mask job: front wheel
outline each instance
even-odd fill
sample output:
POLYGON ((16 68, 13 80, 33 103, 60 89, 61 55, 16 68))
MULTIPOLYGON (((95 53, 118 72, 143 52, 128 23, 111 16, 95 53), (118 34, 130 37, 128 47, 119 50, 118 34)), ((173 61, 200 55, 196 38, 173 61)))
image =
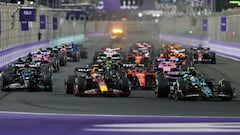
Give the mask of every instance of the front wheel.
POLYGON ((223 102, 224 101, 228 101, 232 100, 233 96, 233 92, 234 94, 233 89, 231 85, 231 82, 229 81, 225 81, 225 79, 222 83, 222 84, 221 88, 223 93, 229 97, 222 97, 223 102))
POLYGON ((155 91, 155 96, 158 97, 164 98, 168 97, 170 90, 168 83, 168 80, 164 78, 162 74, 160 74, 158 78, 158 79, 157 83, 158 81, 157 87, 155 91))
POLYGON ((68 94, 73 94, 73 90, 74 86, 75 76, 74 75, 70 75, 66 77, 64 83, 65 89, 65 93, 68 94))
POLYGON ((125 77, 121 79, 121 86, 122 94, 121 92, 120 97, 129 97, 131 93, 131 90, 129 80, 125 77))

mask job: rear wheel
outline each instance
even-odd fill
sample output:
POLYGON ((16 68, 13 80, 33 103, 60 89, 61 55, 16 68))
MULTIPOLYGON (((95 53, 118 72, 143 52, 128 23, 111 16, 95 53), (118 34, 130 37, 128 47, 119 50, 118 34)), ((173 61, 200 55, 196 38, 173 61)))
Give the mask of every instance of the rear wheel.
POLYGON ((1 79, 1 90, 4 91, 9 91, 7 90, 9 89, 4 87, 6 86, 10 83, 10 79, 8 75, 8 74, 3 73, 1 79))
POLYGON ((158 77, 158 81, 156 82, 158 82, 157 87, 155 90, 155 96, 158 97, 162 97, 163 98, 168 97, 168 95, 170 91, 168 83, 168 80, 164 78, 164 77, 161 73, 158 77))
POLYGON ((216 55, 213 51, 213 53, 211 53, 211 61, 212 59, 211 64, 216 64, 216 55))
POLYGON ((65 80, 64 87, 65 85, 65 93, 68 94, 73 94, 73 90, 74 86, 75 76, 74 75, 70 75, 66 77, 65 80))
POLYGON ((73 61, 77 62, 80 61, 80 53, 77 51, 73 51, 75 52, 72 52, 73 61))
POLYGON ((60 70, 60 60, 56 59, 55 67, 54 71, 55 69, 55 72, 59 72, 60 70))
POLYGON ((65 66, 66 64, 66 59, 64 55, 60 55, 60 66, 65 66))
POLYGON ((51 74, 49 73, 45 73, 44 78, 45 91, 50 92, 54 91, 53 90, 53 78, 51 74))
POLYGON ((86 86, 87 82, 84 78, 80 77, 79 77, 75 79, 75 82, 73 92, 74 96, 78 96, 82 97, 85 96, 84 91, 86 90, 86 86))

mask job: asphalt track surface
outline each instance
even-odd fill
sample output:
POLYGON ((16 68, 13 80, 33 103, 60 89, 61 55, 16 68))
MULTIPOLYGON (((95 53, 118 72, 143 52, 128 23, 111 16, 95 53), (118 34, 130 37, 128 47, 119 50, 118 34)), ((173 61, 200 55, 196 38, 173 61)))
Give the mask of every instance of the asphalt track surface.
MULTIPOLYGON (((153 91, 147 90, 133 90, 131 96, 127 98, 117 97, 75 97, 72 95, 66 95, 64 92, 64 76, 73 74, 73 69, 76 67, 82 67, 91 61, 94 52, 99 50, 103 47, 109 46, 109 39, 102 37, 85 41, 84 45, 88 47, 89 57, 88 59, 83 59, 77 63, 69 62, 66 67, 61 67, 60 72, 54 74, 54 92, 25 92, 21 91, 5 92, 0 91, 0 111, 29 112, 47 113, 80 114, 95 114, 118 115, 145 115, 168 116, 240 116, 240 110, 239 92, 240 84, 240 71, 239 73, 240 62, 221 57, 217 57, 217 65, 197 65, 198 70, 208 76, 217 80, 224 78, 231 81, 235 87, 238 93, 238 97, 232 101, 228 101, 224 102, 220 101, 176 101, 166 98, 156 98, 153 91)), ((115 44, 114 46, 121 47, 126 50, 133 42, 145 40, 152 41, 155 45, 159 47, 160 43, 159 41, 144 37, 135 37, 133 38, 127 38, 124 44, 115 44)))

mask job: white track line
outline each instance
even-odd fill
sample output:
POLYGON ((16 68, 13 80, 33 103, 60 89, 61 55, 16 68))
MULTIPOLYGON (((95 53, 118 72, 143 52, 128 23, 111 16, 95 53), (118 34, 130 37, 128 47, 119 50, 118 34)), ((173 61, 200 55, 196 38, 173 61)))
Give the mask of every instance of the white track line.
POLYGON ((4 111, 0 111, 0 115, 3 114, 11 114, 28 115, 48 115, 52 116, 50 115, 61 116, 92 116, 109 117, 147 117, 151 118, 149 117, 157 118, 155 117, 164 118, 168 118, 166 117, 171 118, 240 118, 240 117, 236 116, 165 116, 149 115, 112 115, 96 114, 73 114, 57 113, 45 113, 29 112, 18 112, 4 111))

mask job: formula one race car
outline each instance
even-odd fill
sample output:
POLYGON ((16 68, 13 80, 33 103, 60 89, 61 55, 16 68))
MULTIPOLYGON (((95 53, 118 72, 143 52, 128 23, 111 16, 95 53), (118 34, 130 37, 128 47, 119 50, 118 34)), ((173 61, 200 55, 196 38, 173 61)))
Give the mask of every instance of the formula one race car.
POLYGON ((156 71, 161 71, 159 72, 166 73, 172 71, 178 70, 177 67, 178 67, 176 63, 178 60, 172 59, 172 60, 170 59, 168 60, 164 58, 157 58, 156 61, 155 65, 156 67, 156 71))
POLYGON ((121 63, 126 61, 126 58, 124 57, 124 53, 117 50, 120 50, 120 48, 103 48, 104 51, 95 52, 93 59, 93 62, 103 62, 107 60, 108 59, 110 59, 116 63, 121 63))
POLYGON ((135 50, 139 50, 142 51, 140 50, 144 51, 149 50, 147 51, 151 54, 154 54, 154 45, 153 47, 152 43, 144 41, 140 42, 137 42, 133 44, 130 48, 130 52, 135 50))
POLYGON ((192 52, 191 53, 193 58, 193 62, 196 64, 199 63, 206 64, 204 63, 209 64, 207 63, 212 64, 216 64, 216 53, 212 51, 210 51, 210 48, 202 47, 200 44, 198 47, 194 48, 193 47, 191 48, 192 52))
POLYGON ((34 52, 30 52, 28 56, 31 60, 33 62, 35 62, 39 64, 44 65, 47 67, 51 67, 52 72, 59 72, 60 68, 60 60, 56 57, 52 55, 51 54, 51 53, 46 50, 40 50, 42 51, 34 52))
POLYGON ((154 53, 154 48, 152 44, 148 42, 136 42, 138 43, 134 43, 129 49, 129 53, 132 54, 139 54, 139 53, 144 55, 146 58, 147 56, 150 61, 153 59, 155 52, 154 53))
POLYGON ((98 95, 102 95, 109 96, 118 95, 121 97, 127 97, 130 95, 131 91, 129 82, 127 78, 118 76, 118 74, 114 74, 106 76, 106 74, 104 70, 97 68, 99 67, 96 67, 92 68, 76 68, 75 71, 75 75, 71 75, 66 77, 65 82, 65 90, 66 94, 73 94, 76 96, 83 96, 98 95), (80 75, 76 73, 85 73, 85 75, 80 75))
POLYGON ((235 97, 236 95, 234 88, 232 86, 230 81, 224 80, 219 81, 218 84, 214 84, 216 83, 212 80, 206 80, 205 77, 197 75, 192 75, 186 74, 180 79, 175 81, 177 82, 173 83, 172 84, 172 90, 170 90, 170 97, 171 97, 176 100, 189 99, 194 99, 198 98, 207 99, 207 100, 211 98, 219 98, 224 101, 228 101, 235 97))
POLYGON ((136 52, 128 55, 128 60, 126 60, 130 63, 135 64, 143 64, 147 65, 150 61, 149 56, 147 56, 143 53, 139 52, 136 52))
POLYGON ((54 47, 56 48, 52 48, 51 51, 51 55, 57 58, 57 60, 58 58, 60 62, 60 66, 65 66, 67 63, 67 54, 66 50, 61 47, 54 47))
POLYGON ((197 99, 201 99, 205 100, 214 99, 218 98, 224 101, 228 101, 234 99, 232 98, 236 97, 235 88, 232 86, 230 81, 224 80, 219 81, 216 85, 215 81, 212 79, 208 79, 202 75, 196 74, 196 72, 186 71, 183 72, 179 71, 172 71, 174 72, 169 72, 169 77, 168 79, 164 78, 161 78, 162 87, 155 93, 157 97, 164 97, 158 94, 160 93, 166 97, 166 94, 169 93, 168 96, 176 100, 197 99))
POLYGON ((75 49, 73 50, 78 50, 80 54, 81 58, 85 59, 88 58, 88 54, 87 49, 85 46, 84 48, 82 44, 74 43, 70 46, 73 46, 71 47, 75 49))
POLYGON ((52 91, 53 85, 52 74, 47 70, 43 70, 40 65, 32 63, 24 63, 20 64, 15 64, 9 65, 2 75, 2 91, 5 91, 13 89, 23 89, 29 91, 35 90, 39 90, 52 91))
POLYGON ((122 65, 123 71, 124 69, 127 75, 128 80, 129 79, 132 88, 143 89, 141 88, 153 89, 157 87, 157 83, 156 72, 153 70, 145 68, 143 64, 124 64, 122 65))
POLYGON ((80 53, 78 49, 79 48, 76 48, 71 45, 63 45, 62 47, 64 48, 67 53, 67 59, 68 61, 72 61, 76 62, 80 61, 81 55, 80 57, 80 53))

